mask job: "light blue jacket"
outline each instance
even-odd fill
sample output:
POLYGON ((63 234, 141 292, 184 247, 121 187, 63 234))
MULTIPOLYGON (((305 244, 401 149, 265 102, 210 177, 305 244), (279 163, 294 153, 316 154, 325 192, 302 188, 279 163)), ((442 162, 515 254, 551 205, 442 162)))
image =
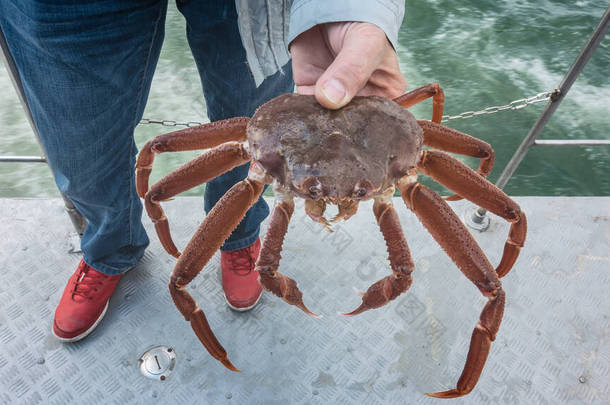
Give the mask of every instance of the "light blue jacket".
POLYGON ((258 86, 266 77, 275 73, 289 61, 288 45, 297 36, 317 24, 340 21, 356 21, 373 23, 384 31, 396 50, 398 33, 404 15, 405 1, 401 0, 241 0, 235 0, 238 12, 239 29, 246 52, 249 66, 258 86))

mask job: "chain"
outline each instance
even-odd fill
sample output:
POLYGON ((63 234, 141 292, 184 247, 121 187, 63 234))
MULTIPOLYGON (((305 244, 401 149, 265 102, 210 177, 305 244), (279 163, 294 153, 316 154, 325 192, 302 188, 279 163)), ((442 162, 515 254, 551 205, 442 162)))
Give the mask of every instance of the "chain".
POLYGON ((456 115, 443 117, 442 122, 447 122, 456 119, 463 119, 470 118, 481 115, 492 114, 506 110, 518 110, 526 107, 529 105, 539 103, 551 99, 555 99, 559 94, 559 89, 555 89, 554 91, 550 91, 539 93, 531 97, 514 100, 508 104, 500 106, 491 106, 479 111, 469 111, 456 115))
POLYGON ((157 120, 153 119, 143 118, 139 123, 139 125, 148 124, 157 124, 170 127, 178 126, 193 127, 205 124, 205 123, 193 121, 185 122, 181 122, 173 120, 157 120))
MULTIPOLYGON (((508 104, 500 106, 491 106, 479 111, 469 111, 456 115, 443 117, 442 122, 447 122, 451 120, 471 118, 477 116, 491 114, 506 110, 518 110, 526 107, 529 105, 539 103, 551 99, 555 99, 559 94, 559 89, 555 89, 554 91, 550 91, 539 93, 531 97, 514 100, 508 104)), ((144 118, 139 123, 140 125, 145 124, 157 124, 170 127, 180 126, 189 127, 194 127, 204 124, 201 122, 192 121, 186 122, 181 122, 173 120, 159 120, 144 118)))

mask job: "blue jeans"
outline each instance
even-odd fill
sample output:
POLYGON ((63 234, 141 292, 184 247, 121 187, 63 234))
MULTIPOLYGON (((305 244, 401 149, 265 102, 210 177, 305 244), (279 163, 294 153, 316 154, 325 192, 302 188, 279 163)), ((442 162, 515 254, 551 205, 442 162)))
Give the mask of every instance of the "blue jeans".
MULTIPOLYGON (((133 132, 143 113, 163 39, 167 0, 86 2, 62 1, 1 0, 0 5, 0 24, 19 72, 30 108, 57 185, 87 219, 88 224, 81 241, 84 259, 89 265, 106 274, 119 274, 136 264, 143 255, 149 241, 141 221, 142 206, 135 189, 134 166, 137 153, 133 132)), ((294 91, 290 64, 256 88, 246 63, 246 56, 239 34, 234 0, 177 1, 179 9, 186 19, 188 41, 199 71, 211 121, 237 116, 250 116, 259 105, 280 94, 294 91)), ((259 225, 270 211, 261 197, 223 246, 222 250, 235 250, 250 245, 258 237, 259 225)), ((208 183, 205 192, 205 210, 209 210, 231 186, 246 176, 249 167, 245 164, 208 183)))

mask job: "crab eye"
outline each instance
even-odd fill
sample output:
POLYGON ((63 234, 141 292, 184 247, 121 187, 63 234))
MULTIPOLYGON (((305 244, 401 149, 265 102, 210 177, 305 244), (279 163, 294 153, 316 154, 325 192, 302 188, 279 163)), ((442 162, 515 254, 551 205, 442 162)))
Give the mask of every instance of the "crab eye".
POLYGON ((374 189, 373 185, 370 181, 366 180, 360 180, 355 186, 352 193, 353 197, 357 198, 361 198, 366 196, 366 195, 374 189))
POLYGON ((321 196, 322 192, 322 185, 317 178, 313 177, 309 177, 304 181, 303 185, 303 189, 307 191, 312 198, 315 198, 321 196))
POLYGON ((314 186, 310 186, 308 190, 310 195, 315 196, 317 196, 321 191, 319 187, 314 186))

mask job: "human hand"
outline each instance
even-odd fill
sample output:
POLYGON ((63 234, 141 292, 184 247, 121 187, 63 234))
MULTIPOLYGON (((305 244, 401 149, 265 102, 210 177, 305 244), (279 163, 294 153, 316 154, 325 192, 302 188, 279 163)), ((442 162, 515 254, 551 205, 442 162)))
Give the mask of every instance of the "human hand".
POLYGON ((326 108, 337 109, 345 105, 356 95, 377 95, 393 99, 405 93, 406 87, 406 80, 400 71, 396 53, 382 30, 374 24, 357 22, 334 22, 315 26, 294 39, 290 46, 294 80, 299 94, 314 94, 318 102, 326 108))

